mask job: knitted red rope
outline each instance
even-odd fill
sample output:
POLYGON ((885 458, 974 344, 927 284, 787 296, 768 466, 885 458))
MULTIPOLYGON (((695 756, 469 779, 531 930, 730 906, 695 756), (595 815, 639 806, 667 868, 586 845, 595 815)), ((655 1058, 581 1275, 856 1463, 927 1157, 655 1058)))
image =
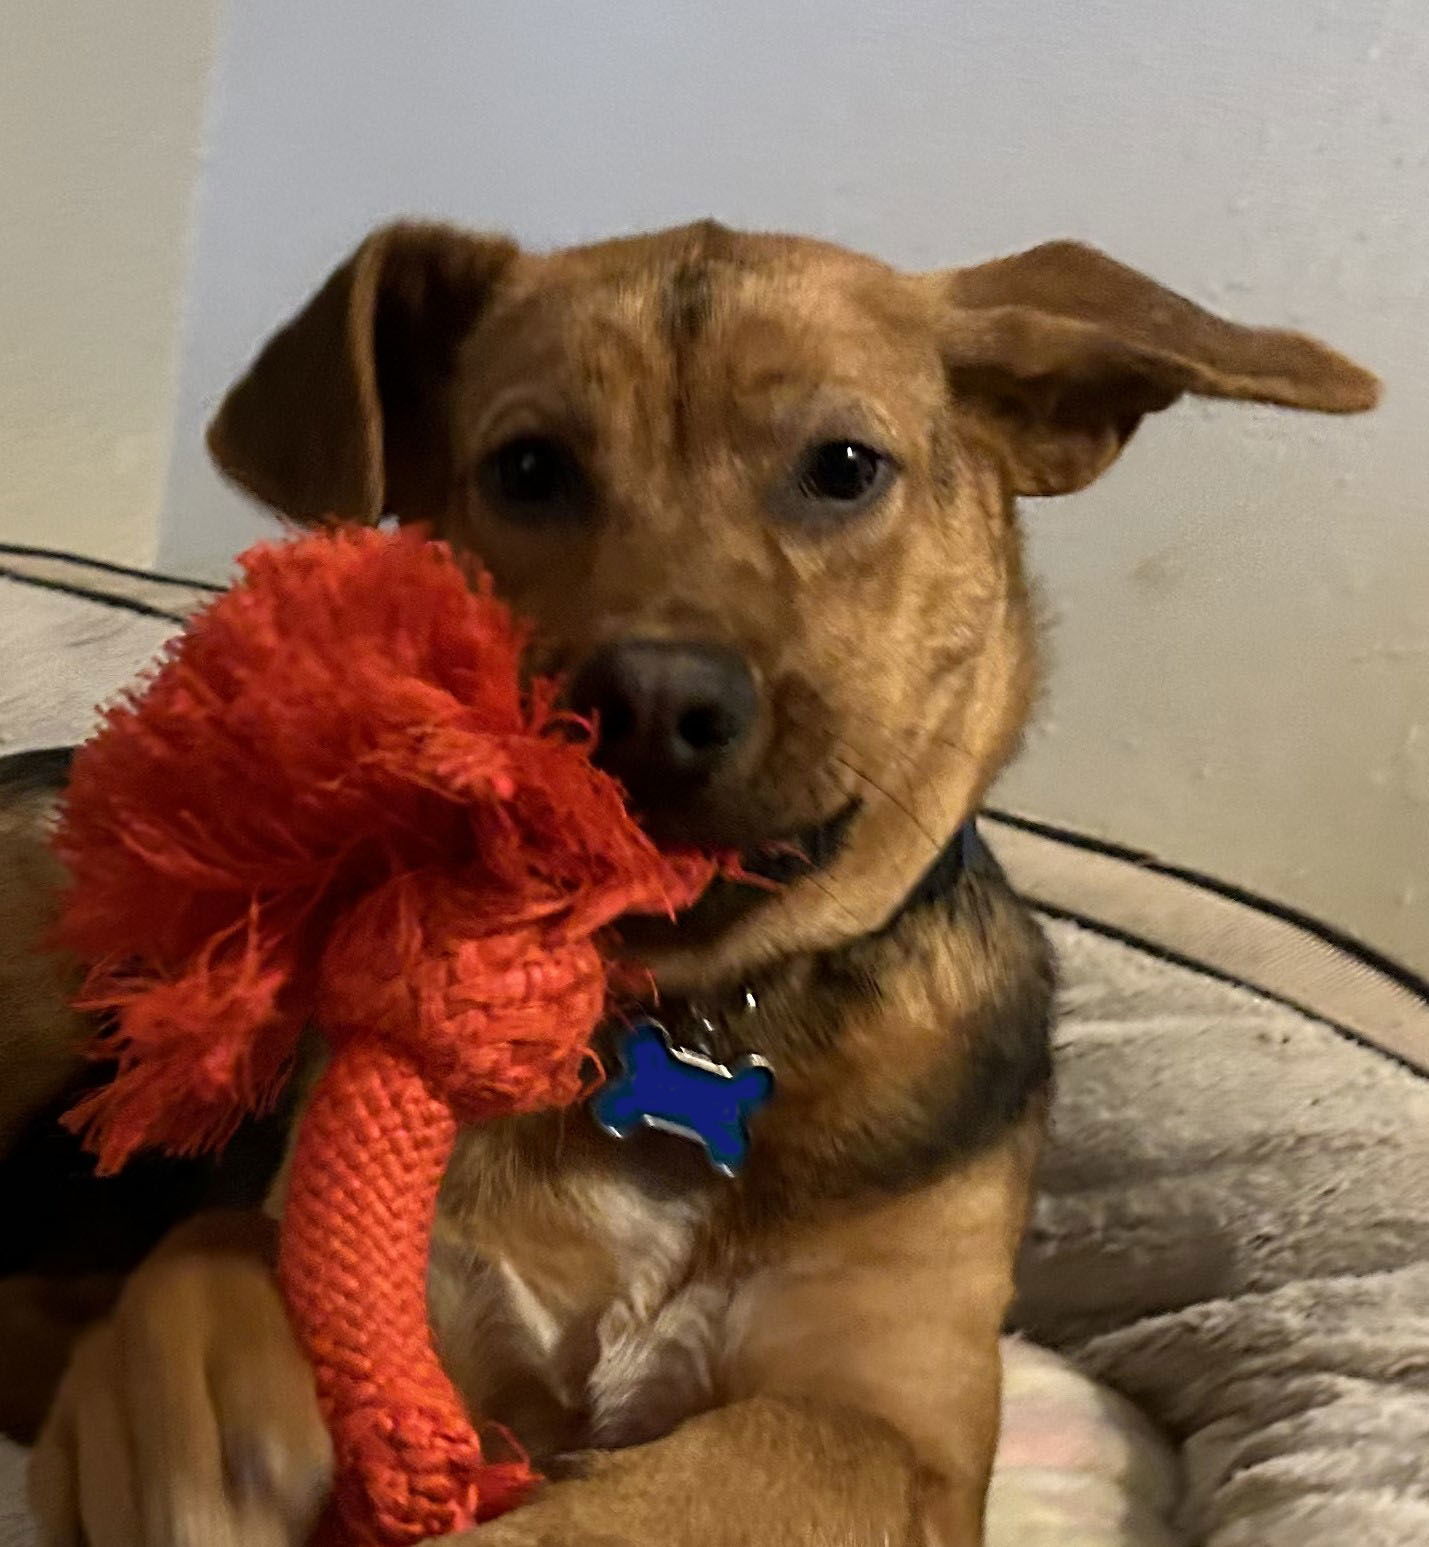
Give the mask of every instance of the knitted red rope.
POLYGON ((717 870, 710 857, 659 853, 629 818, 616 785, 591 765, 586 728, 555 711, 552 684, 520 685, 521 632, 484 580, 465 573, 445 544, 358 530, 256 548, 242 558, 243 579, 194 620, 147 682, 114 708, 76 757, 55 843, 71 877, 57 939, 93 966, 80 1003, 113 1017, 97 1051, 117 1064, 114 1080, 72 1113, 110 1171, 143 1145, 190 1153, 225 1141, 246 1112, 269 1106, 288 1074, 304 1026, 317 1026, 333 1049, 302 1120, 282 1219, 279 1278, 298 1336, 311 1359, 338 1466, 331 1532, 353 1547, 394 1547, 456 1532, 519 1502, 537 1478, 511 1442, 490 1461, 432 1346, 424 1283, 437 1194, 460 1124, 569 1103, 590 1084, 589 1037, 605 1005, 608 979, 598 934, 621 914, 687 906, 717 870))

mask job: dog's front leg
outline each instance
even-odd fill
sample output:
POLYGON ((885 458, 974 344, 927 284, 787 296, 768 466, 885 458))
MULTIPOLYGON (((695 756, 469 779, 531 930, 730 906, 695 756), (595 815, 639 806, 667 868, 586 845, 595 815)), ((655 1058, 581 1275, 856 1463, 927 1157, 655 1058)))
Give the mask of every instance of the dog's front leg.
POLYGON ((717 1377, 727 1404, 693 1418, 652 1444, 585 1458, 576 1477, 547 1486, 530 1505, 474 1533, 468 1547, 979 1547, 983 1506, 998 1433, 1001 1371, 998 1339, 1011 1293, 1013 1264, 1024 1219, 1038 1124, 1031 1120, 998 1147, 931 1187, 839 1214, 791 1233, 732 1297, 717 1377))
MULTIPOLYGON (((924 1483, 911 1447, 886 1421, 808 1401, 762 1397, 732 1404, 687 1421, 671 1435, 650 1444, 587 1458, 577 1479, 548 1485, 531 1504, 463 1539, 463 1547, 816 1547, 918 1547, 935 1540, 923 1531, 924 1483)), ((954 1539, 957 1547, 976 1542, 976 1534, 954 1539)))

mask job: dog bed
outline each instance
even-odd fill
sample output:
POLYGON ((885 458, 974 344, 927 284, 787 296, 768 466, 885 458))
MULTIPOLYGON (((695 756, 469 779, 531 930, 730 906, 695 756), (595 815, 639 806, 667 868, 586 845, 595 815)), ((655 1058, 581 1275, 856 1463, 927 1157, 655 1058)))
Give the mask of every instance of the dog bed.
MULTIPOLYGON (((1429 1542, 1429 990, 1409 973, 1319 926, 1208 880, 1083 837, 991 812, 983 828, 1014 882, 1042 914, 1062 966, 1056 1115, 1022 1272, 1016 1336, 1006 1342, 1007 1411, 989 1510, 989 1547, 1418 1547, 1429 1542)), ((0 754, 75 741, 92 724, 93 706, 124 685, 212 588, 36 549, 0 546, 0 754)), ((32 1541, 21 1492, 22 1455, 0 1445, 0 1547, 32 1541)))

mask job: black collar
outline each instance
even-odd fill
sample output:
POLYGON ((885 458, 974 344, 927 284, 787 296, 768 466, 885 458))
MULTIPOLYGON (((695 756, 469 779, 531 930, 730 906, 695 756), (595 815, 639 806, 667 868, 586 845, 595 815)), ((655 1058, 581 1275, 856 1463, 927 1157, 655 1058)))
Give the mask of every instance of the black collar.
POLYGON ((889 919, 875 934, 882 935, 891 931, 910 913, 931 906, 952 901, 965 875, 970 873, 1001 877, 1003 872, 978 831, 976 816, 972 816, 959 826, 889 919))
MULTIPOLYGON (((878 929, 843 943, 827 954, 831 961, 869 941, 878 940, 897 930, 907 917, 928 908, 955 906, 965 878, 972 875, 1002 878, 1002 870, 979 834, 975 817, 968 818, 954 833, 888 918, 878 929)), ((783 968, 777 963, 756 972, 750 980, 738 982, 708 995, 663 998, 649 1011, 666 1026, 679 1044, 724 1055, 733 1047, 743 1051, 735 1028, 744 1015, 756 1008, 771 975, 779 975, 783 968)), ((797 875, 811 875, 824 867, 807 854, 797 875)), ((831 862, 841 845, 830 845, 825 863, 831 862)))
MULTIPOLYGON (((761 1004, 786 998, 788 988, 779 981, 786 969, 776 965, 710 997, 664 1000, 646 1011, 633 1010, 602 1027, 596 1043, 611 1079, 592 1100, 591 1113, 605 1131, 623 1139, 648 1126, 697 1140, 718 1169, 731 1176, 739 1169, 750 1142, 746 1119, 773 1094, 782 1055, 791 1053, 786 1031, 778 1034, 782 1046, 769 1044, 769 1032, 789 1017, 776 1011, 772 1024, 760 1014, 761 1004)), ((930 908, 959 909, 964 880, 977 873, 1001 875, 972 818, 959 827, 880 929, 846 942, 817 959, 814 1013, 798 1035, 806 1051, 829 1033, 828 1017, 816 1007, 821 996, 841 998, 840 979, 866 985, 868 945, 898 929, 909 916, 930 908)))

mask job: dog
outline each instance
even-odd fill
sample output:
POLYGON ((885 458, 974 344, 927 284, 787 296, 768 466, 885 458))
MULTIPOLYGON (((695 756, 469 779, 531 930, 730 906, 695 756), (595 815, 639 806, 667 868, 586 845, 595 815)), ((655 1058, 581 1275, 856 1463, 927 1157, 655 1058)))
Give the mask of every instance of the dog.
MULTIPOLYGON (((481 1547, 816 1547, 977 1547, 999 1423, 999 1353, 1050 1095, 1054 971, 1044 939, 975 833, 978 803, 1017 746, 1038 686, 1038 628, 1018 537, 1017 499, 1078 491, 1112 464, 1143 418, 1189 394, 1348 414, 1375 404, 1375 378, 1309 337, 1224 321, 1087 246, 1061 241, 972 267, 913 275, 821 242, 699 225, 537 257, 502 239, 410 222, 377 230, 263 349, 217 411, 208 444, 229 478, 294 523, 418 521, 481 559, 532 630, 531 670, 558 674, 600 731, 597 751, 657 838, 737 848, 769 887, 723 882, 680 920, 623 926, 618 949, 652 973, 651 1017, 698 1068, 767 1067, 774 1083, 717 1170, 689 1134, 637 1122, 622 1091, 617 1138, 582 1111, 501 1122, 464 1134, 444 1187, 430 1277, 430 1306, 444 1363, 476 1412, 507 1427, 550 1479, 525 1506, 473 1532, 481 1547)), ((271 1275, 272 1226, 258 1213, 190 1217, 126 1279, 113 1308, 77 1338, 32 1461, 32 1499, 52 1547, 257 1547, 305 1541, 326 1498, 332 1455, 271 1275)), ((75 1033, 58 1015, 48 1066, 75 1033)))

